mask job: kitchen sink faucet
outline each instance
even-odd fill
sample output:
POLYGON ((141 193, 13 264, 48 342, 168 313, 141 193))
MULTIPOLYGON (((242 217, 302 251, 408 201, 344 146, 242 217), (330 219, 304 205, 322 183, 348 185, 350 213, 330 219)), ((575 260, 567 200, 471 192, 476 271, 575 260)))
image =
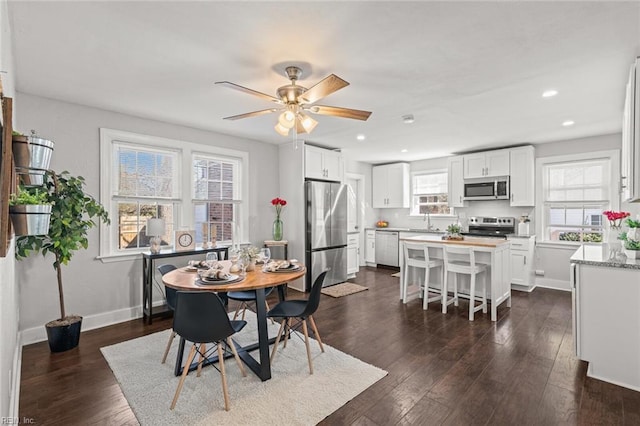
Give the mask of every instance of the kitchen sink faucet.
POLYGON ((427 222, 427 230, 429 231, 433 229, 431 222, 430 216, 430 212, 428 210, 424 215, 424 216, 423 220, 427 222))

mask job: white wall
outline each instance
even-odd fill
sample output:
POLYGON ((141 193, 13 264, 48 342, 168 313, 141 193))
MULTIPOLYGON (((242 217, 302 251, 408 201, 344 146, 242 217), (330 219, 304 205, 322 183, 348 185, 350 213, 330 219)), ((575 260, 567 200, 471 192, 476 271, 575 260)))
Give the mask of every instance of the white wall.
MULTIPOLYGON (((17 394, 19 390, 19 372, 20 346, 18 330, 19 326, 19 290, 16 282, 14 252, 14 244, 13 240, 6 258, 0 258, 0 418, 5 418, 17 416, 17 394)), ((9 24, 6 1, 1 1, 0 6, 0 70, 6 72, 1 74, 4 94, 5 96, 15 98, 13 54, 11 46, 11 31, 9 24)), ((16 100, 14 99, 14 117, 16 116, 15 107, 16 100)))
MULTIPOLYGON (((50 167, 57 171, 67 170, 74 175, 80 175, 86 178, 86 191, 97 198, 99 194, 99 128, 103 127, 249 152, 249 193, 247 198, 249 210, 249 238, 252 243, 261 245, 263 240, 270 239, 273 214, 270 200, 278 194, 278 162, 277 147, 273 145, 136 117, 20 93, 18 129, 25 131, 36 129, 39 135, 55 141, 55 148, 50 167)), ((96 259, 99 245, 97 227, 89 231, 89 249, 77 252, 69 265, 63 267, 63 279, 67 312, 84 316, 83 329, 95 328, 114 322, 122 321, 139 315, 142 297, 141 260, 104 263, 96 259)), ((21 287, 20 324, 24 344, 45 339, 43 324, 59 316, 52 257, 33 256, 17 263, 17 274, 21 287)), ((155 296, 159 293, 154 287, 155 296)))

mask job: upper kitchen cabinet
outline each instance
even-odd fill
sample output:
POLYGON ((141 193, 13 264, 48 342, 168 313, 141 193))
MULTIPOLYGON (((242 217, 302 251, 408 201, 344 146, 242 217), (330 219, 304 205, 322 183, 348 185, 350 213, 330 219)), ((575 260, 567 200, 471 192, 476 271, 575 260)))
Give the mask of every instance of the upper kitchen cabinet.
POLYGON ((524 146, 510 149, 510 162, 511 166, 510 183, 510 206, 533 206, 535 203, 535 167, 534 150, 533 146, 524 146))
POLYGON ((640 201, 640 58, 637 58, 630 71, 626 94, 623 121, 622 147, 621 166, 621 198, 623 201, 632 202, 640 201))
POLYGON ((463 200, 464 194, 464 163, 463 156, 457 156, 455 157, 450 157, 448 161, 448 205, 451 207, 465 207, 465 201, 463 200))
POLYGON ((343 166, 342 155, 340 152, 313 146, 305 145, 305 178, 342 182, 343 178, 343 166))
POLYGON ((510 172, 509 161, 509 149, 503 150, 496 150, 464 155, 463 157, 464 165, 464 179, 502 176, 508 176, 510 172))
POLYGON ((372 167, 372 208, 410 208, 409 190, 410 182, 409 163, 396 163, 372 167))

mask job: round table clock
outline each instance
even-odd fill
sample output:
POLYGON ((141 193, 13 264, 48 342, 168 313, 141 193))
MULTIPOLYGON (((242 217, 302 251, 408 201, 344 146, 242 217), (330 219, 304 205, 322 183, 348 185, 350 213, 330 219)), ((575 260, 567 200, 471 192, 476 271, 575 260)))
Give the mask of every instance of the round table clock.
POLYGON ((191 250, 195 249, 195 235, 194 231, 175 231, 175 251, 187 250, 191 250))

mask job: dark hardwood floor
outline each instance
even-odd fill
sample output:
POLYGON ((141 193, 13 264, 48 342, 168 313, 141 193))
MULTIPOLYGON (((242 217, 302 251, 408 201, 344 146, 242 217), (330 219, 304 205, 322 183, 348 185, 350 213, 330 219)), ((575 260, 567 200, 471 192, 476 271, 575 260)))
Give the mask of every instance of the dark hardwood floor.
MULTIPOLYGON (((386 370, 390 373, 324 420, 324 425, 388 425, 401 424, 424 425, 441 424, 454 425, 479 424, 500 425, 609 424, 640 425, 640 393, 586 377, 587 364, 573 356, 571 328, 571 299, 569 293, 539 288, 532 293, 513 292, 513 308, 500 307, 498 311, 499 322, 491 323, 488 314, 477 314, 474 323, 467 320, 468 304, 464 300, 445 315, 441 314, 438 303, 433 303, 428 311, 423 311, 418 299, 404 306, 398 298, 399 279, 390 276, 392 271, 362 267, 355 282, 368 286, 370 290, 336 299, 324 295, 315 318, 324 341, 336 348, 386 370)), ((20 416, 32 419, 38 425, 138 424, 99 348, 168 328, 172 320, 165 319, 148 326, 137 320, 83 333, 79 347, 66 353, 50 354, 46 342, 23 347, 20 416)), ((290 290, 289 297, 296 298, 298 293, 290 290)), ((158 348, 159 359, 163 348, 158 348)))

